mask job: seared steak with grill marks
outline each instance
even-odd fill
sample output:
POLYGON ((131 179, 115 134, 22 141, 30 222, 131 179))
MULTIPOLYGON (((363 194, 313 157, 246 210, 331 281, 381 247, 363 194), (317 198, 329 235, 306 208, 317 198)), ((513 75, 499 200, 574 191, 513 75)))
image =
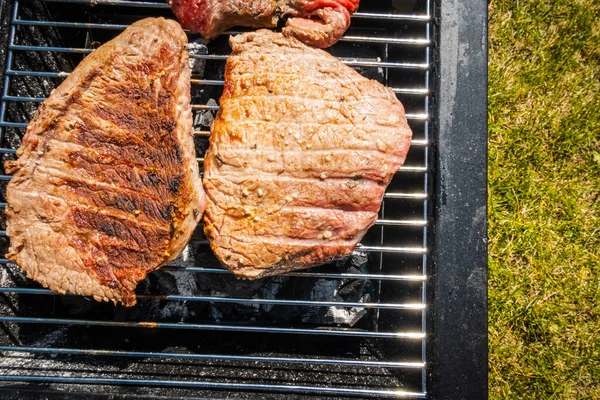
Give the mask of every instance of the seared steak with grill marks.
POLYGON ((359 0, 169 0, 174 12, 183 26, 201 34, 205 40, 210 40, 226 30, 234 26, 267 27, 276 27, 279 21, 288 17, 283 33, 289 36, 293 36, 310 45, 323 48, 328 47, 337 42, 350 25, 350 15, 358 10, 359 0))
POLYGON ((150 272, 177 256, 184 247, 202 215, 206 201, 199 174, 193 141, 190 101, 190 77, 186 36, 177 22, 150 18, 134 24, 117 37, 91 53, 44 102, 29 125, 18 153, 18 161, 6 163, 7 173, 14 173, 7 189, 7 233, 11 239, 8 259, 15 261, 33 279, 52 290, 92 296, 97 300, 119 302, 129 306, 136 304, 134 291, 138 282, 150 272))
POLYGON ((318 265, 350 254, 370 226, 375 222, 384 192, 393 175, 404 162, 412 136, 405 117, 404 108, 392 91, 379 83, 365 78, 324 51, 308 47, 297 40, 266 30, 231 37, 233 52, 226 65, 225 89, 220 101, 221 108, 212 127, 210 146, 205 158, 204 186, 209 199, 205 217, 205 232, 218 259, 237 276, 255 278, 318 265))

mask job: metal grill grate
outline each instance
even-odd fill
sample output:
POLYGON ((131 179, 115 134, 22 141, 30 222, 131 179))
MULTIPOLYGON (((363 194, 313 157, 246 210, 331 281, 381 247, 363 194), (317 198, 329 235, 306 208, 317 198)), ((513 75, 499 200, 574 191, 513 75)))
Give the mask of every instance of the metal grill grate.
MULTIPOLYGON (((409 157, 388 188, 378 220, 348 262, 287 274, 282 278, 263 280, 241 294, 234 286, 250 287, 252 283, 236 282, 211 259, 206 241, 199 228, 191 241, 192 255, 153 274, 137 296, 141 304, 133 311, 72 296, 59 296, 23 278, 15 266, 2 258, 0 321, 5 334, 0 337, 0 379, 13 385, 50 384, 49 388, 97 392, 84 385, 101 385, 114 394, 124 385, 140 394, 160 394, 174 389, 183 396, 223 389, 241 396, 239 391, 281 392, 339 396, 426 397, 427 367, 426 363, 429 199, 429 154, 430 42, 431 7, 428 0, 405 2, 363 0, 348 32, 330 51, 345 63, 392 88, 404 104, 414 137, 409 157), (348 297, 317 295, 307 298, 307 292, 323 286, 355 293, 348 297), (182 290, 181 279, 212 286, 200 293, 182 290), (352 324, 338 315, 361 315, 352 324), (264 287, 279 288, 275 295, 264 287), (316 320, 313 315, 330 315, 316 320)), ((9 38, 0 116, 2 161, 13 158, 28 122, 37 107, 86 54, 127 27, 129 23, 146 16, 172 16, 166 3, 128 0, 15 0, 10 17, 9 38)), ((223 84, 222 72, 229 50, 226 40, 227 34, 203 48, 197 35, 189 34, 190 42, 200 44, 190 55, 197 68, 192 77, 192 93, 198 161, 202 164, 211 122, 223 84)), ((10 176, 1 175, 3 196, 10 176)), ((6 233, 0 230, 3 251, 7 249, 6 233)))

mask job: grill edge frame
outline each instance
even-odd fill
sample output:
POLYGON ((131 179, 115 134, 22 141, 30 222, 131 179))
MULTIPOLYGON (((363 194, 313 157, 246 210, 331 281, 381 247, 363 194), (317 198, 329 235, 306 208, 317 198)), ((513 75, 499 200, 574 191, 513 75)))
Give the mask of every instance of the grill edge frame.
POLYGON ((488 4, 483 0, 439 0, 433 9, 435 59, 431 62, 438 86, 433 88, 434 118, 434 158, 436 163, 432 174, 436 180, 432 191, 435 205, 431 242, 432 248, 432 279, 428 302, 433 306, 430 315, 430 327, 434 333, 428 350, 431 370, 428 380, 429 393, 436 399, 488 399, 488 372, 487 265, 487 26, 488 4))

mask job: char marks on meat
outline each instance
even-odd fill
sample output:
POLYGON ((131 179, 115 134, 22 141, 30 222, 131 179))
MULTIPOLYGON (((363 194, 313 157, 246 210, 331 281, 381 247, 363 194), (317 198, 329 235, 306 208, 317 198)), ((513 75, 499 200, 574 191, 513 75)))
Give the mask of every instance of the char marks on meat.
POLYGON ((319 265, 349 255, 370 226, 375 222, 384 192, 392 177, 405 160, 412 136, 403 107, 391 89, 365 78, 324 51, 308 47, 297 40, 267 29, 230 38, 233 52, 226 65, 225 89, 220 102, 221 107, 211 131, 210 146, 205 158, 204 186, 209 199, 205 217, 205 232, 217 257, 232 272, 241 277, 256 278, 319 265))
POLYGON ((135 305, 135 286, 150 272, 177 256, 186 244, 202 215, 206 202, 195 156, 190 101, 190 78, 186 35, 176 22, 163 19, 148 18, 132 25, 116 38, 88 55, 42 105, 28 127, 15 161, 6 163, 7 172, 14 174, 7 188, 7 233, 11 239, 8 259, 16 262, 32 279, 57 292, 92 296, 97 300, 120 302, 127 306, 135 305))
POLYGON ((286 25, 283 29, 284 35, 296 37, 307 44, 322 48, 328 47, 337 42, 350 25, 350 15, 358 10, 359 0, 169 0, 174 12, 183 26, 201 34, 207 42, 226 30, 234 26, 265 27, 276 27, 281 19, 286 19, 286 25))

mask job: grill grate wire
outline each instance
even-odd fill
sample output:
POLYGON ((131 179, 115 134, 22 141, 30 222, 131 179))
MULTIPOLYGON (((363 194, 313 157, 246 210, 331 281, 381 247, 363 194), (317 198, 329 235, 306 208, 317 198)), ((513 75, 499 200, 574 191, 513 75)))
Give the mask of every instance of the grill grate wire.
MULTIPOLYGON (((384 21, 415 26, 422 36, 363 34, 350 29, 341 42, 357 46, 356 57, 339 58, 348 65, 357 68, 376 68, 384 71, 384 83, 392 88, 407 107, 407 117, 415 135, 407 163, 400 171, 385 195, 380 217, 372 229, 375 239, 358 246, 355 252, 372 256, 367 273, 321 272, 317 269, 287 273, 286 277, 297 279, 322 279, 374 281, 378 289, 377 302, 324 301, 297 299, 283 299, 147 294, 138 295, 139 300, 176 302, 245 304, 262 306, 362 308, 375 312, 375 323, 367 329, 324 326, 296 327, 283 324, 190 323, 161 321, 124 321, 81 318, 63 318, 52 315, 35 317, 2 311, 0 322, 10 325, 71 326, 231 332, 323 337, 327 336, 361 340, 365 339, 416 342, 419 349, 397 354, 369 355, 374 359, 353 359, 346 357, 247 356, 228 354, 205 354, 178 352, 129 351, 56 347, 45 348, 16 343, 0 347, 6 359, 24 352, 28 357, 55 356, 88 356, 142 359, 212 360, 259 363, 272 366, 278 363, 382 368, 395 371, 418 371, 421 382, 416 386, 404 381, 400 372, 392 385, 364 388, 340 385, 307 385, 212 381, 200 379, 195 380, 108 378, 102 375, 73 377, 42 375, 34 370, 27 373, 12 372, 0 366, 0 381, 44 383, 149 386, 237 390, 272 391, 295 393, 413 398, 425 398, 427 394, 426 382, 427 306, 427 254, 429 149, 430 33, 430 3, 423 0, 425 13, 399 14, 384 12, 359 12, 353 16, 353 22, 384 21), (419 314, 419 329, 408 329, 392 324, 382 331, 380 320, 385 312, 409 312, 419 314), (376 59, 360 59, 360 45, 384 46, 381 56, 376 59), (388 237, 402 236, 406 229, 419 232, 408 244, 389 242, 388 237), (385 287, 389 287, 406 293, 384 302, 381 298, 385 287), (393 48, 408 49, 419 56, 405 58, 390 54, 393 48), (403 72, 412 77, 413 86, 404 86, 403 72), (403 189, 403 180, 409 180, 411 190, 403 189), (419 259, 418 266, 409 268, 404 266, 419 259), (401 208, 408 203, 411 211, 403 214, 401 208)), ((15 55, 43 53, 82 55, 90 53, 93 48, 24 44, 19 41, 20 29, 56 28, 83 31, 107 31, 116 34, 128 26, 122 23, 105 23, 58 20, 35 20, 20 14, 20 3, 26 4, 33 0, 15 0, 11 19, 2 103, 0 107, 0 155, 5 159, 13 158, 16 151, 6 138, 11 135, 21 137, 28 122, 10 112, 10 105, 41 103, 46 97, 18 94, 16 79, 46 78, 59 79, 68 76, 68 71, 22 69, 14 64, 15 55)), ((43 0, 42 5, 69 4, 85 7, 104 6, 118 13, 122 10, 158 10, 167 15, 169 8, 166 3, 128 0, 43 0)), ((49 290, 2 283, 0 295, 33 296, 40 301, 58 296, 49 290)), ((219 268, 167 266, 163 270, 209 276, 227 276, 228 272, 219 268)), ((192 87, 223 87, 222 79, 207 79, 193 76, 192 87)), ((191 54, 192 58, 213 62, 223 62, 228 55, 215 53, 203 55, 191 54)), ((218 105, 193 103, 193 111, 218 111, 218 105)), ((194 131, 197 137, 206 138, 210 132, 201 129, 194 131)), ((0 264, 8 271, 11 264, 5 259, 0 259, 0 264)), ((200 246, 207 246, 206 239, 195 239, 200 246)), ((0 175, 4 187, 10 176, 0 175)), ((367 8, 369 0, 363 0, 360 8, 367 8)), ((0 231, 0 238, 6 239, 6 231, 0 231)), ((240 33, 232 30, 224 35, 240 33)), ((383 347, 394 349, 394 344, 383 347)))

